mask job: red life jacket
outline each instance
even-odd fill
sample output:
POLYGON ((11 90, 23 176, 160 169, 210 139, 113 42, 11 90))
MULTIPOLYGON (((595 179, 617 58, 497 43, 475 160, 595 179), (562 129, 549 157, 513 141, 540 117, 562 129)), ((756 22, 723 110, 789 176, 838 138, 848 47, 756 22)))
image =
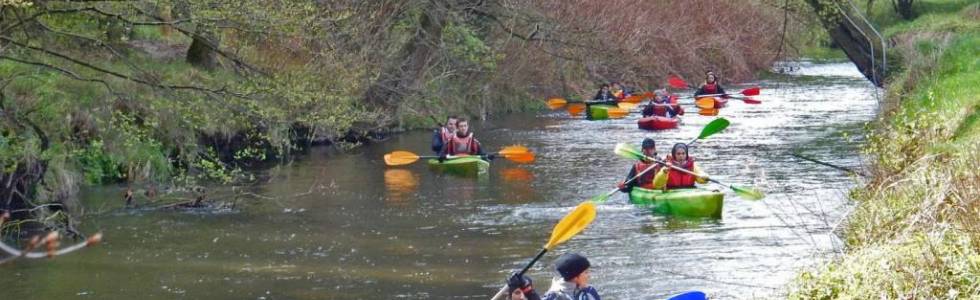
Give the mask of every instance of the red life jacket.
POLYGON ((713 83, 705 83, 703 87, 703 91, 707 94, 717 94, 718 92, 717 86, 718 86, 717 82, 713 83))
POLYGON ((664 105, 659 105, 659 104, 653 106, 653 114, 657 116, 666 116, 667 114, 667 107, 664 105))
MULTIPOLYGON (((692 175, 671 168, 668 172, 668 177, 666 185, 666 189, 685 188, 691 188, 695 187, 696 177, 692 175)), ((675 162, 671 156, 670 161, 673 165, 693 172, 694 162, 693 157, 688 157, 687 163, 683 165, 678 165, 676 161, 675 162)))
POLYGON ((656 168, 643 174, 643 175, 636 179, 636 186, 648 189, 654 189, 653 182, 656 174, 662 166, 658 164, 654 163, 646 163, 641 161, 634 164, 634 171, 638 174, 651 167, 656 168))
POLYGON ((479 153, 479 145, 471 131, 466 137, 460 137, 456 134, 453 134, 447 145, 448 149, 447 150, 447 155, 456 155, 467 154, 471 155, 479 153))

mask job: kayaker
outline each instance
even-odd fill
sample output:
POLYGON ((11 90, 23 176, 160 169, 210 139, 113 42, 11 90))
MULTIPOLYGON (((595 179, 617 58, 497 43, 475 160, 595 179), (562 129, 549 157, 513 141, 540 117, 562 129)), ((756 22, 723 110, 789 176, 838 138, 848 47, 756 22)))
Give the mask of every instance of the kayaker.
MULTIPOLYGON (((631 167, 625 180, 619 183, 618 186, 621 192, 628 193, 636 186, 649 189, 653 189, 654 177, 659 171, 658 169, 662 168, 662 165, 645 159, 637 162, 631 167), (655 169, 645 173, 640 177, 628 183, 626 181, 651 167, 655 169)), ((641 145, 643 154, 649 157, 657 157, 655 141, 650 138, 645 138, 641 145)))
POLYGON ((567 253, 560 256, 556 262, 556 269, 560 276, 554 277, 552 281, 552 285, 548 292, 543 295, 542 299, 547 300, 599 300, 601 299, 594 287, 588 285, 590 274, 590 263, 586 257, 573 253, 567 253))
POLYGON ((643 108, 642 115, 644 117, 654 116, 653 115, 673 118, 678 115, 682 115, 684 111, 679 105, 670 103, 670 96, 665 89, 657 89, 654 96, 650 101, 647 106, 643 108))
POLYGON ((610 90, 610 84, 601 84, 600 89, 592 100, 596 102, 601 102, 614 101, 617 99, 610 90))
POLYGON ((439 154, 439 161, 442 162, 446 160, 448 156, 471 155, 479 155, 485 160, 491 160, 495 158, 494 154, 486 155, 483 151, 479 142, 469 130, 468 121, 463 118, 459 118, 456 123, 458 125, 454 135, 444 144, 439 154))
MULTIPOLYGON (((701 95, 716 94, 725 94, 725 91, 717 81, 717 77, 713 71, 706 71, 705 81, 699 89, 694 94, 695 98, 701 95)), ((722 98, 728 98, 728 95, 723 95, 722 98)))
POLYGON ((541 298, 534 289, 531 278, 525 275, 517 276, 516 272, 511 275, 507 282, 507 285, 510 293, 508 299, 515 300, 540 300, 541 298))
POLYGON ((628 96, 625 92, 622 85, 618 82, 612 82, 610 88, 611 91, 616 101, 620 101, 624 99, 624 98, 628 96))
POLYGON ((444 125, 434 131, 433 134, 431 146, 432 151, 438 154, 441 150, 446 141, 450 139, 455 132, 457 127, 457 116, 449 115, 444 125))
POLYGON ((694 188, 696 183, 703 184, 707 183, 709 177, 699 169, 695 162, 694 158, 688 155, 688 148, 686 144, 678 143, 672 148, 671 155, 664 160, 669 165, 663 168, 659 171, 654 179, 654 189, 659 189, 694 188), (678 167, 700 175, 696 176, 670 168, 670 166, 678 167))

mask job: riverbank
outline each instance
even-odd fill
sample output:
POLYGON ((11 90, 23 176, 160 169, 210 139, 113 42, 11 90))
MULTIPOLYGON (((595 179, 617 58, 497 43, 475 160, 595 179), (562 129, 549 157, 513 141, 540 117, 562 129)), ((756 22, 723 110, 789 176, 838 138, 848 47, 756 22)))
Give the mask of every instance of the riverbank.
POLYGON ((980 294, 980 155, 980 83, 980 4, 963 1, 917 1, 915 7, 920 16, 910 21, 897 20, 887 2, 878 5, 871 17, 894 46, 889 54, 900 57, 901 66, 892 66, 882 114, 870 130, 865 152, 872 160, 870 181, 867 185, 850 193, 857 205, 839 232, 846 244, 845 253, 825 265, 803 271, 791 288, 790 299, 843 299, 974 298, 980 294))

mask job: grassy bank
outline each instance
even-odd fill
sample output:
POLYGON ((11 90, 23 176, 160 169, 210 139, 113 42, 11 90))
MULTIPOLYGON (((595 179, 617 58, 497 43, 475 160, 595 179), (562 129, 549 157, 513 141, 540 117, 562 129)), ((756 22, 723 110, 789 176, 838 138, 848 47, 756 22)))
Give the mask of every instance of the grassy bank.
POLYGON ((840 230, 847 246, 845 254, 822 266, 802 272, 792 287, 790 299, 980 299, 980 157, 980 41, 980 5, 972 1, 916 1, 918 17, 909 21, 898 20, 888 3, 879 3, 871 17, 894 45, 889 55, 898 55, 902 63, 888 80, 885 108, 869 137, 865 152, 872 160, 873 177, 867 185, 851 193, 858 205, 840 230))

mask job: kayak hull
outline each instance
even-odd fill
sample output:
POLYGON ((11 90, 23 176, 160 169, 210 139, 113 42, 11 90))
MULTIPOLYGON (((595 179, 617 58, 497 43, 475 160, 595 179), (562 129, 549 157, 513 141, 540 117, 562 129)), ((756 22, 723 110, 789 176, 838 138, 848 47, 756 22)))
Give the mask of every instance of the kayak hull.
POLYGON ((677 128, 680 119, 676 117, 675 118, 671 118, 659 116, 651 116, 649 117, 642 118, 637 121, 638 129, 651 130, 661 130, 672 129, 677 128))
POLYGON ((618 107, 615 101, 606 101, 604 102, 599 102, 587 103, 586 115, 587 119, 592 120, 604 120, 609 119, 608 110, 609 109, 614 107, 618 107))
POLYGON ((487 174, 489 169, 490 163, 482 159, 478 156, 467 156, 464 157, 449 159, 441 163, 436 159, 429 159, 427 163, 432 170, 440 172, 453 174, 463 176, 469 176, 474 177, 487 174))
POLYGON ((676 189, 667 191, 646 189, 638 187, 634 187, 630 193, 630 202, 637 205, 647 207, 651 209, 653 213, 683 217, 717 218, 721 218, 722 213, 724 193, 718 191, 699 188, 687 189, 676 189))
POLYGON ((714 97, 715 101, 714 109, 715 107, 716 109, 725 107, 729 101, 729 99, 718 97, 714 97))

